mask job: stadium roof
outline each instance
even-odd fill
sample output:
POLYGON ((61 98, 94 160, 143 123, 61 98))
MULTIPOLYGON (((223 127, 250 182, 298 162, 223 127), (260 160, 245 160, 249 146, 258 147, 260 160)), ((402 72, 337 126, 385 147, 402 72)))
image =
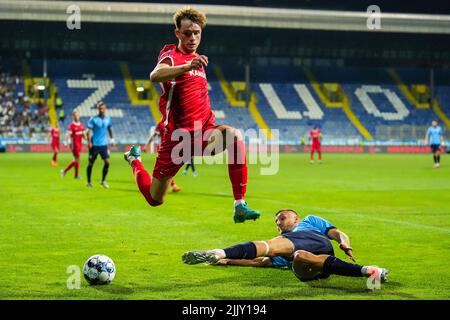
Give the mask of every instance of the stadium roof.
MULTIPOLYGON (((118 2, 88 2, 29 0, 12 1, 6 0, 0 0, 0 20, 60 21, 65 22, 72 12, 67 9, 73 5, 79 6, 81 13, 81 22, 159 24, 172 24, 171 19, 173 12, 184 4, 118 2)), ((222 26, 299 29, 346 31, 360 31, 375 32, 367 27, 368 14, 366 12, 350 11, 291 9, 217 5, 206 5, 200 4, 195 6, 207 14, 209 25, 222 26)), ((437 33, 450 34, 450 15, 395 13, 389 13, 381 12, 381 28, 377 32, 437 33)))

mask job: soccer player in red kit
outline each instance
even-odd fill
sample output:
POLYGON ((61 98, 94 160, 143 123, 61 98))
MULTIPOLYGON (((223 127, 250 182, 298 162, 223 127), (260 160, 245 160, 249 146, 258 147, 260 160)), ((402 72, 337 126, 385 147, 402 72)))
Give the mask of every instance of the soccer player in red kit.
MULTIPOLYGON (((161 140, 165 130, 164 125, 161 120, 157 125, 156 127, 152 127, 151 133, 149 138, 144 148, 149 153, 151 149, 151 145, 154 140, 157 139, 156 151, 158 151, 161 145, 161 140)), ((172 191, 172 192, 176 193, 182 190, 182 188, 176 185, 176 184, 173 177, 170 184, 172 191)))
POLYGON ((322 163, 321 148, 321 139, 322 137, 320 129, 315 125, 311 131, 310 130, 311 145, 310 162, 314 164, 314 152, 316 151, 318 154, 319 163, 322 163))
POLYGON ((166 128, 155 164, 152 178, 144 168, 140 159, 140 150, 139 146, 133 146, 124 156, 131 166, 139 189, 142 194, 151 206, 157 206, 162 204, 172 178, 184 164, 194 155, 203 155, 203 151, 214 150, 211 155, 219 153, 226 149, 229 156, 228 170, 234 197, 234 223, 241 223, 247 220, 255 220, 261 216, 259 212, 251 209, 244 200, 247 186, 247 168, 244 141, 242 135, 238 129, 225 125, 215 125, 215 117, 211 108, 208 92, 205 68, 208 64, 208 58, 196 52, 201 40, 202 30, 207 22, 204 13, 190 7, 185 7, 177 11, 173 17, 175 28, 175 35, 178 39, 178 45, 172 44, 164 46, 159 55, 156 66, 150 75, 150 80, 161 84, 163 92, 159 102, 160 111, 163 115, 163 123, 166 128), (193 146, 188 153, 182 148, 181 163, 172 158, 172 151, 176 151, 180 144, 189 145, 190 142, 193 146), (180 142, 173 136, 181 131, 186 132, 191 138, 180 142), (201 154, 193 154, 198 141, 200 145, 201 154))
POLYGON ((86 136, 85 129, 83 125, 80 121, 80 117, 77 111, 74 111, 72 115, 73 121, 69 126, 66 136, 66 143, 70 146, 74 159, 69 164, 66 168, 61 170, 61 177, 63 178, 70 169, 74 166, 75 172, 75 179, 82 179, 79 175, 79 169, 80 157, 82 149, 82 138, 87 139, 86 136))
POLYGON ((56 124, 51 128, 50 132, 52 151, 53 149, 53 156, 51 161, 51 165, 53 166, 57 166, 57 156, 60 149, 60 133, 59 124, 57 121, 56 124))

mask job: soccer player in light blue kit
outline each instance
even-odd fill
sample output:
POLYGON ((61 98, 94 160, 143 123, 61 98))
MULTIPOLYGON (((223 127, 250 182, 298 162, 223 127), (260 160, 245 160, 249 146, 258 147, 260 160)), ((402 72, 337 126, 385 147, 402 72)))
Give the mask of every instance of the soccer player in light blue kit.
POLYGON ((355 260, 348 236, 325 219, 310 214, 301 220, 296 212, 291 209, 281 209, 275 215, 275 222, 281 235, 270 240, 247 242, 223 249, 217 249, 205 251, 189 251, 183 254, 182 259, 185 264, 209 263, 216 265, 233 265, 263 267, 279 267, 286 266, 291 268, 297 278, 302 281, 314 280, 328 277, 332 274, 355 277, 372 277, 381 281, 387 281, 389 270, 373 266, 364 266, 346 262, 336 257, 330 239, 339 243, 339 247, 354 263, 355 260))
POLYGON ((106 115, 106 104, 100 101, 97 105, 99 113, 98 115, 90 118, 88 124, 88 131, 87 136, 89 152, 89 162, 87 168, 87 187, 92 187, 91 179, 92 169, 95 161, 99 153, 104 163, 101 184, 104 188, 110 188, 106 182, 106 178, 110 163, 110 156, 108 148, 108 144, 107 131, 111 139, 111 144, 115 146, 112 129, 112 122, 110 117, 106 115))
POLYGON ((432 152, 433 154, 434 163, 433 167, 435 168, 439 168, 440 166, 440 146, 443 145, 444 139, 443 140, 443 135, 441 127, 438 126, 438 122, 435 120, 432 121, 432 126, 428 128, 427 134, 426 134, 425 138, 426 144, 429 144, 432 152))

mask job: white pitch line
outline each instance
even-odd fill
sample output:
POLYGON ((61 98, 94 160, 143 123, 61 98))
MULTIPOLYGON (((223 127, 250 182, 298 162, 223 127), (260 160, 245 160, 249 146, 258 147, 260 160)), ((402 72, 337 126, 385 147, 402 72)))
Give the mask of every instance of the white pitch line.
POLYGON ((373 220, 383 222, 392 223, 396 224, 415 228, 420 229, 427 229, 446 233, 450 235, 450 229, 432 226, 421 224, 414 223, 406 221, 401 221, 383 218, 376 217, 369 215, 363 215, 349 211, 341 210, 338 209, 334 210, 326 208, 309 207, 318 210, 328 212, 333 212, 345 215, 349 215, 349 216, 367 220, 373 220))

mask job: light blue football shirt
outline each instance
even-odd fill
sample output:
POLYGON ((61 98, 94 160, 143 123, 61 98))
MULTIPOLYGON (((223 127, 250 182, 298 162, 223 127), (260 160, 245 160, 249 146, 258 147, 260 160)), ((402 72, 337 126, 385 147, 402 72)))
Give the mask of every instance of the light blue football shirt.
POLYGON ((110 117, 105 115, 102 119, 99 115, 92 117, 89 120, 88 125, 87 127, 93 131, 92 140, 93 147, 94 146, 104 146, 108 145, 108 140, 107 136, 108 128, 112 126, 112 122, 110 117))
MULTIPOLYGON (((322 234, 327 235, 327 233, 330 229, 335 228, 333 224, 326 220, 320 217, 313 215, 308 215, 290 232, 296 232, 304 230, 310 230, 322 233, 322 234)), ((284 257, 278 256, 271 258, 273 267, 291 267, 292 261, 290 261, 284 257)))
POLYGON ((429 138, 429 144, 432 145, 434 144, 437 145, 441 144, 442 129, 439 127, 430 127, 428 130, 427 134, 429 138))

